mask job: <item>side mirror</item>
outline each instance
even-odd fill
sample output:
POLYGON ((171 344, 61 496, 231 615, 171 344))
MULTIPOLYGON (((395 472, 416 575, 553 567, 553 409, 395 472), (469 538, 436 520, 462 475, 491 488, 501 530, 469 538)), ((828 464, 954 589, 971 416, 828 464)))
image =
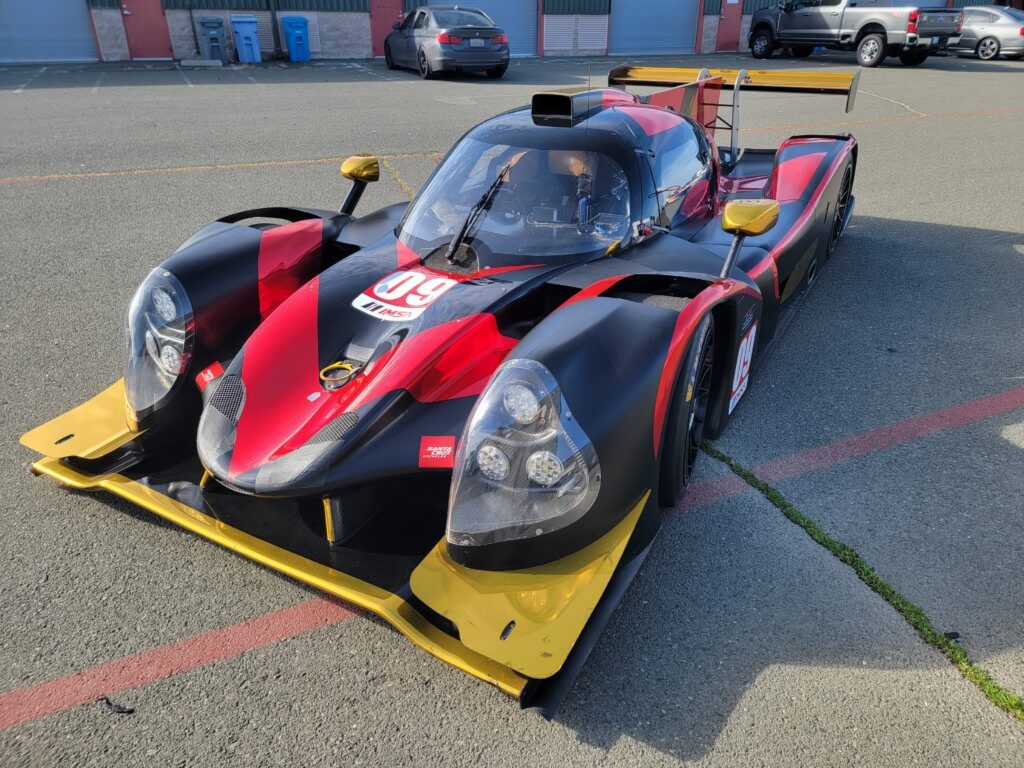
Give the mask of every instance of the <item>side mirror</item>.
POLYGON ((722 230, 732 234, 742 236, 754 236, 763 234, 775 226, 778 220, 780 209, 779 201, 766 199, 732 200, 726 203, 722 218, 722 230))
POLYGON ((344 161, 340 168, 340 174, 345 178, 352 180, 353 184, 339 212, 352 215, 368 183, 377 182, 380 176, 380 166, 378 158, 374 156, 351 156, 344 161))
POLYGON ((394 22, 392 25, 392 30, 400 30, 402 25, 401 26, 401 22, 394 22))
POLYGON ((380 174, 380 166, 377 156, 357 156, 348 157, 340 166, 340 174, 347 179, 369 183, 378 181, 380 174))
POLYGON ((734 239, 726 258, 720 277, 727 278, 738 258, 745 237, 763 234, 773 228, 778 220, 781 206, 778 201, 767 199, 748 199, 746 200, 735 200, 727 202, 723 212, 721 226, 724 231, 734 235, 734 239))

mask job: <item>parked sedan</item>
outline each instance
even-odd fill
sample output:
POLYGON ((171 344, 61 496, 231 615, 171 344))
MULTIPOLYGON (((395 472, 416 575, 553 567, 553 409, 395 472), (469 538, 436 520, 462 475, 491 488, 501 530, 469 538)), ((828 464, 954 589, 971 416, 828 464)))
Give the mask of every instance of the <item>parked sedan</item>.
POLYGON ((485 13, 477 9, 460 6, 433 6, 418 8, 408 14, 403 22, 395 23, 385 42, 385 60, 389 70, 404 66, 416 68, 424 79, 429 79, 439 72, 465 70, 486 72, 489 77, 501 78, 507 70, 509 59, 508 37, 485 13))
POLYGON ((992 60, 1001 55, 1011 59, 1018 59, 1024 56, 1024 12, 1013 8, 992 6, 964 7, 964 19, 960 41, 956 47, 956 53, 971 53, 984 60, 992 60))

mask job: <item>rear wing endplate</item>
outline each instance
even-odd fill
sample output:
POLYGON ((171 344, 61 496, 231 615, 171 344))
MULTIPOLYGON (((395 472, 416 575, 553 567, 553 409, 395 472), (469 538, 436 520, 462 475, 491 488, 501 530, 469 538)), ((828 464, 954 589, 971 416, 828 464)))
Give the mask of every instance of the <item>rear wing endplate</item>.
POLYGON ((675 68, 625 65, 615 68, 609 73, 608 84, 612 86, 636 85, 659 86, 678 86, 696 82, 704 77, 722 78, 724 89, 775 92, 843 95, 847 97, 845 112, 849 113, 854 105, 860 72, 849 73, 819 72, 796 70, 754 70, 675 68))

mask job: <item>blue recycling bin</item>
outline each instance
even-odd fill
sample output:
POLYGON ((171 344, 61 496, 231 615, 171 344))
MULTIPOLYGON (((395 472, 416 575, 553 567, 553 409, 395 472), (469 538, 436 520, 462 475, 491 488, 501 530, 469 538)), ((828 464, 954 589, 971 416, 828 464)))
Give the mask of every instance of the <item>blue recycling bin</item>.
POLYGON ((308 36, 308 21, 305 17, 297 16, 286 16, 281 19, 289 55, 291 62, 306 62, 311 60, 308 36))
POLYGON ((262 59, 258 31, 258 19, 251 15, 231 15, 231 21, 238 60, 243 63, 260 63, 262 59))

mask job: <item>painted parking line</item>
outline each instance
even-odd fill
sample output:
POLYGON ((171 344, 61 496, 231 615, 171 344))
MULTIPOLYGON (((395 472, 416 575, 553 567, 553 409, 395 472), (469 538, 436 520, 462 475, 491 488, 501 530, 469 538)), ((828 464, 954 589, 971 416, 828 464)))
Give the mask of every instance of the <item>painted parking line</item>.
MULTIPOLYGON (((0 694, 0 726, 2 730, 172 676, 285 640, 307 631, 337 624, 359 613, 334 599, 320 598, 268 614, 55 679, 0 694)), ((966 425, 1024 407, 1024 387, 921 415, 758 465, 753 471, 766 480, 775 481, 789 478, 924 437, 937 432, 966 425)), ((752 490, 734 474, 690 487, 685 502, 670 514, 674 514, 752 490)))
POLYGON ((356 614, 353 609, 331 599, 318 598, 262 616, 185 639, 148 651, 89 668, 65 677, 55 679, 0 695, 0 731, 5 729, 133 688, 160 680, 313 630, 340 622, 356 614))
MULTIPOLYGON (((1024 386, 962 404, 912 417, 906 420, 848 437, 832 443, 802 451, 754 466, 750 471, 766 483, 775 483, 891 447, 908 443, 938 432, 974 423, 997 415, 1024 408, 1024 386)), ((709 504, 750 490, 750 486, 733 474, 693 486, 675 513, 709 504)))

